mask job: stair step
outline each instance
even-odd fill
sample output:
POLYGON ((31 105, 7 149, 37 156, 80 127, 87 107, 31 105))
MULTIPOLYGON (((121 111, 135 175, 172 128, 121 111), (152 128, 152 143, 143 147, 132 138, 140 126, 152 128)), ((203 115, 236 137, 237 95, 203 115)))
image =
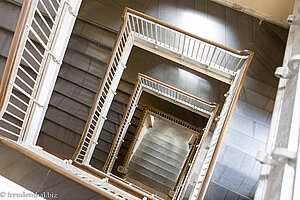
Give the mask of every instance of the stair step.
POLYGON ((143 152, 140 154, 134 154, 134 155, 131 160, 132 161, 150 170, 153 172, 165 177, 169 179, 174 181, 176 180, 178 175, 179 169, 176 169, 176 171, 172 171, 171 169, 166 168, 160 164, 163 162, 154 162, 158 160, 151 160, 147 159, 144 156, 143 152))
POLYGON ((121 81, 123 82, 119 82, 118 89, 125 92, 130 95, 132 94, 134 87, 135 86, 128 83, 129 82, 121 81))
MULTIPOLYGON (((133 161, 132 161, 129 163, 128 170, 132 170, 137 172, 153 180, 154 180, 171 188, 173 187, 175 183, 174 181, 169 179, 154 172, 153 172, 147 168, 138 164, 133 161)), ((132 178, 134 178, 133 176, 132 178)))
POLYGON ((73 30, 73 33, 75 33, 90 40, 100 43, 110 48, 112 48, 113 47, 116 36, 116 34, 112 32, 101 27, 98 27, 87 22, 81 19, 77 19, 73 30), (93 32, 93 34, 90 33, 93 32))
POLYGON ((172 164, 172 160, 170 163, 170 160, 166 160, 164 156, 164 159, 158 158, 152 155, 151 154, 141 150, 139 147, 134 154, 134 155, 150 162, 156 165, 161 167, 162 168, 175 174, 178 174, 180 171, 180 167, 177 167, 172 164))
POLYGON ((129 169, 127 176, 130 177, 135 180, 138 181, 143 184, 151 188, 155 189, 155 190, 164 194, 168 194, 169 192, 172 188, 167 186, 164 184, 158 182, 152 179, 137 172, 133 170, 129 169))
POLYGON ((142 141, 143 145, 144 145, 153 149, 155 149, 160 152, 160 153, 168 156, 180 161, 180 162, 185 160, 186 156, 186 154, 183 154, 175 152, 163 146, 159 143, 158 144, 155 142, 151 140, 152 139, 145 136, 142 141))
POLYGON ((168 155, 162 153, 157 149, 155 149, 141 143, 138 148, 141 152, 142 151, 147 154, 152 156, 153 157, 157 158, 155 159, 164 160, 168 160, 168 162, 171 166, 172 165, 177 168, 181 168, 182 164, 182 162, 180 162, 172 157, 171 157, 168 155))
POLYGON ((171 142, 173 141, 168 141, 167 138, 164 137, 164 134, 160 134, 154 131, 150 131, 152 130, 150 129, 149 133, 145 135, 145 137, 169 149, 170 149, 175 152, 179 154, 184 154, 188 153, 189 149, 188 150, 188 145, 186 142, 186 147, 185 149, 183 145, 179 146, 177 141, 177 143, 175 143, 171 142))
POLYGON ((105 48, 100 47, 93 42, 90 41, 86 39, 82 39, 78 37, 73 37, 75 36, 71 37, 68 44, 68 48, 72 49, 76 49, 76 51, 78 51, 84 54, 86 54, 96 59, 99 59, 105 62, 108 62, 110 55, 110 53, 111 51, 105 48))

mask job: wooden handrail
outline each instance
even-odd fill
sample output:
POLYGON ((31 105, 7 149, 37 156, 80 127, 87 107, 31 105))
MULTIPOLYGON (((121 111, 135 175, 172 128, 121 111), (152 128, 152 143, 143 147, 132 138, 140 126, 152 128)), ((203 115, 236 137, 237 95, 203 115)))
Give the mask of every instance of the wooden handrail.
MULTIPOLYGON (((107 193, 97 187, 73 174, 66 170, 60 166, 37 154, 6 138, 0 136, 0 142, 9 147, 19 152, 32 159, 49 168, 86 187, 110 199, 119 199, 114 196, 107 193)), ((102 179, 105 178, 109 178, 108 183, 138 198, 142 199, 143 197, 147 197, 147 199, 154 200, 158 200, 151 195, 132 185, 130 186, 123 181, 106 174, 100 171, 97 171, 87 166, 73 162, 72 161, 72 165, 90 174, 102 179)), ((60 159, 64 159, 49 150, 46 150, 46 152, 59 158, 60 159)), ((42 151, 45 151, 44 147, 42 151)))
POLYGON ((106 197, 110 199, 120 199, 118 198, 117 198, 113 195, 96 186, 81 178, 68 171, 62 167, 37 154, 12 141, 8 139, 1 136, 0 137, 0 142, 9 147, 19 152, 32 159, 45 166, 74 181, 93 191, 106 197))
MULTIPOLYGON (((144 18, 148 20, 174 30, 183 34, 191 37, 209 44, 220 48, 238 55, 250 55, 248 51, 246 50, 240 51, 226 46, 212 41, 198 36, 190 33, 179 28, 162 21, 150 16, 132 9, 127 7, 124 10, 125 13, 129 12, 142 18, 144 18)), ((123 12, 123 19, 125 15, 123 12)))
MULTIPOLYGON (((215 149, 209 166, 205 177, 199 194, 198 195, 198 200, 202 200, 204 198, 205 192, 206 190, 202 188, 204 187, 205 188, 209 184, 210 178, 213 172, 214 166, 217 160, 219 153, 221 149, 225 134, 227 127, 229 123, 229 120, 226 120, 225 124, 224 124, 219 137, 217 144, 215 149)), ((236 95, 232 104, 232 106, 227 116, 227 119, 231 119, 230 118, 232 114, 239 95, 238 94, 240 93, 246 74, 246 73, 250 65, 252 59, 254 55, 254 53, 249 51, 250 53, 250 54, 247 65, 246 67, 241 81, 236 95)))
MULTIPOLYGON (((101 91, 104 86, 105 81, 111 69, 114 57, 117 51, 117 48, 121 40, 122 33, 124 30, 126 26, 126 23, 127 19, 125 16, 125 14, 127 13, 123 12, 122 19, 123 21, 121 25, 116 38, 117 38, 112 49, 112 53, 111 51, 109 62, 108 60, 106 68, 104 75, 105 75, 102 79, 100 84, 96 95, 92 106, 91 108, 95 108, 98 102, 97 101, 98 98, 97 98, 100 94, 101 91)), ((91 109, 82 135, 78 145, 72 157, 72 160, 75 160, 77 155, 78 155, 82 145, 85 139, 91 121, 93 116, 93 109, 91 109)))
POLYGON ((24 0, 19 17, 15 31, 10 48, 5 67, 2 77, 1 81, 0 90, 0 110, 3 108, 7 89, 12 75, 13 68, 15 63, 16 55, 18 51, 20 43, 20 40, 24 32, 24 31, 28 17, 30 10, 31 10, 32 2, 31 0, 24 0))
MULTIPOLYGON (((208 126, 207 130, 205 130, 206 134, 202 136, 203 137, 203 143, 202 141, 199 148, 198 146, 199 150, 200 151, 196 152, 195 159, 192 166, 191 167, 190 171, 193 171, 200 156, 201 150, 203 148, 204 142, 205 141, 209 131, 212 125, 214 119, 216 115, 219 105, 217 105, 212 116, 211 117, 212 120, 211 121, 209 125, 208 126)), ((186 184, 184 186, 183 191, 187 191, 186 190, 188 186, 188 183, 192 176, 192 173, 189 173, 186 179, 188 180, 186 184)), ((181 193, 182 195, 179 199, 183 198, 184 192, 181 193)))
POLYGON ((190 94, 178 89, 171 86, 155 79, 141 73, 138 73, 138 76, 140 76, 155 82, 171 89, 183 94, 195 99, 196 99, 206 104, 208 104, 214 106, 218 106, 218 104, 214 102, 210 102, 195 96, 190 94))
MULTIPOLYGON (((109 164, 109 159, 111 156, 113 152, 113 148, 117 143, 117 141, 121 131, 121 126, 119 126, 118 131, 112 144, 112 146, 109 153, 106 161, 103 168, 103 171, 105 171, 105 167, 109 164)), ((133 98, 134 93, 136 90, 138 86, 139 80, 137 76, 136 83, 133 90, 129 100, 129 102, 131 102, 133 98)), ((128 103, 126 109, 122 118, 121 123, 123 124, 125 120, 126 114, 128 112, 130 105, 130 103, 128 103)))
POLYGON ((124 182, 105 173, 99 170, 96 170, 88 166, 82 164, 76 163, 78 162, 74 162, 71 164, 93 175, 102 179, 105 178, 109 178, 109 183, 114 186, 118 187, 119 189, 123 190, 136 197, 142 199, 145 197, 148 197, 146 198, 152 200, 156 200, 158 199, 152 196, 152 195, 145 192, 138 188, 133 185, 130 186, 124 182))
POLYGON ((179 175, 173 188, 174 193, 179 186, 180 188, 180 181, 182 178, 182 177, 186 175, 187 171, 184 171, 190 166, 188 166, 189 164, 192 160, 195 155, 197 148, 196 146, 200 143, 201 139, 202 135, 203 137, 204 130, 203 132, 202 130, 201 135, 198 136, 195 141, 192 147, 189 152, 188 156, 184 163, 183 167, 179 175))

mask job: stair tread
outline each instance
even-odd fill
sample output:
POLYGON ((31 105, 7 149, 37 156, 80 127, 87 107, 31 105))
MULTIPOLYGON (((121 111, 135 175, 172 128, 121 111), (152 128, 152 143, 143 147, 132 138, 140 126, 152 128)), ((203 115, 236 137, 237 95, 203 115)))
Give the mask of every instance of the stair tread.
POLYGON ((174 186, 175 182, 175 181, 168 179, 168 178, 161 175, 157 174, 154 172, 143 166, 139 165, 139 164, 134 162, 130 162, 129 167, 128 165, 128 170, 132 170, 137 172, 153 180, 160 181, 160 183, 164 184, 171 188, 174 186))
POLYGON ((154 164, 162 163, 160 164, 164 166, 165 167, 161 167, 169 171, 168 169, 169 169, 175 173, 178 173, 180 170, 180 166, 182 165, 178 165, 179 167, 176 166, 171 163, 167 162, 166 163, 166 159, 161 159, 154 156, 149 153, 144 151, 139 148, 138 148, 134 154, 134 155, 144 159, 147 160, 152 160, 154 164))
POLYGON ((153 149, 157 149, 162 153, 160 154, 168 155, 168 157, 172 156, 175 158, 173 159, 185 160, 186 154, 184 157, 183 155, 176 152, 172 151, 171 150, 156 143, 151 140, 151 139, 144 137, 142 141, 142 144, 149 147, 153 149))
POLYGON ((169 160, 170 162, 171 163, 178 168, 182 167, 181 166, 181 162, 176 159, 173 158, 168 155, 162 153, 156 149, 150 147, 141 143, 138 148, 140 151, 147 152, 149 155, 151 152, 151 156, 155 157, 159 159, 160 158, 169 160))
POLYGON ((176 180, 176 179, 178 175, 179 169, 178 169, 176 173, 176 171, 172 171, 162 167, 158 163, 152 162, 151 162, 143 157, 140 156, 135 154, 132 158, 131 161, 133 161, 137 163, 139 163, 139 165, 141 165, 158 174, 169 178, 171 180, 176 180))
POLYGON ((172 188, 167 186, 164 184, 160 183, 155 180, 152 179, 137 172, 133 170, 129 170, 126 177, 128 177, 140 182, 148 187, 155 189, 155 190, 164 194, 168 194, 169 192, 172 188))
MULTIPOLYGON (((152 132, 149 132, 149 133, 144 136, 152 140, 154 140, 159 143, 163 143, 169 147, 176 147, 175 151, 179 153, 186 153, 189 151, 182 146, 179 146, 171 142, 167 141, 164 137, 160 137, 157 135, 152 134, 152 132)), ((188 144, 185 145, 188 146, 188 144)))

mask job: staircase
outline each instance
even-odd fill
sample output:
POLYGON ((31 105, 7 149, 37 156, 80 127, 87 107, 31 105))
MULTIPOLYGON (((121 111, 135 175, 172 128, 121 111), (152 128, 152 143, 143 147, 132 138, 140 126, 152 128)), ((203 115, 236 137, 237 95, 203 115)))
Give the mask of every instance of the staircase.
POLYGON ((166 121, 156 118, 153 127, 148 130, 129 163, 128 168, 128 172, 126 176, 126 179, 140 182, 141 184, 151 188, 163 194, 168 195, 169 191, 173 189, 182 166, 188 154, 189 148, 188 143, 192 133, 185 130, 175 125, 171 125, 166 121))
MULTIPOLYGON (((37 144, 50 150, 55 153, 67 158, 71 158, 78 144, 91 108, 96 93, 102 77, 105 72, 106 63, 115 40, 116 34, 110 30, 92 24, 84 20, 77 19, 70 40, 54 89, 42 127, 37 144)), ((127 90, 121 91, 117 90, 117 95, 112 107, 107 124, 102 132, 94 159, 95 166, 101 170, 108 153, 116 131, 119 126, 117 122, 121 120, 123 114, 127 104, 126 98, 129 98, 130 94, 127 90)), ((1 63, 4 63, 7 57, 9 47, 15 28, 12 24, 16 24, 17 18, 21 8, 19 4, 11 3, 14 1, 1 1, 0 11, 7 14, 0 19, 0 28, 1 46, 6 48, 1 48, 0 55, 1 63), (12 22, 9 24, 4 21, 12 22), (11 12, 4 12, 8 10, 11 12)), ((133 84, 122 80, 120 83, 120 88, 132 88, 133 84)))
MULTIPOLYGON (((102 153, 102 159, 105 161, 101 163, 97 163, 97 150, 95 151, 94 156, 91 161, 91 165, 97 168, 102 170, 102 168, 110 150, 114 139, 117 132, 120 124, 128 102, 131 93, 130 89, 133 90, 133 85, 126 81, 122 80, 119 85, 117 92, 107 116, 107 121, 105 122, 98 141, 98 145, 95 147, 103 150, 103 149, 107 150, 104 156, 102 153)), ((127 135, 123 143, 123 147, 120 152, 114 168, 113 173, 119 175, 116 169, 122 162, 129 148, 132 139, 137 127, 139 121, 142 114, 142 110, 138 107, 132 119, 131 124, 128 130, 127 135)))
MULTIPOLYGON (((60 73, 54 90, 38 142, 40 145, 70 159, 77 146, 84 127, 96 93, 105 69, 106 63, 114 41, 115 34, 108 30, 97 27, 87 22, 81 20, 77 20, 60 73), (92 30, 99 35, 100 39, 96 41, 86 36, 84 30, 92 30), (49 146, 49 138, 57 147, 54 145, 49 146)), ((116 98, 112 105, 107 121, 99 139, 94 156, 92 160, 93 165, 101 170, 107 156, 116 131, 118 127, 127 103, 125 99, 129 99, 130 93, 118 90, 116 98)), ((119 84, 126 88, 132 87, 132 84, 122 80, 119 84)))

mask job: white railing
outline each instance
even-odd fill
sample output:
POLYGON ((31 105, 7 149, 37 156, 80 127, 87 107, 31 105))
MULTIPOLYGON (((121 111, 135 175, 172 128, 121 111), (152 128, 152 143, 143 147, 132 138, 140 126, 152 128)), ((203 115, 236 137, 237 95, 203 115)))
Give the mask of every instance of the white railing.
POLYGON ((81 164, 72 163, 72 160, 65 160, 54 155, 50 152, 44 150, 35 146, 18 143, 6 138, 0 136, 0 141, 1 147, 7 148, 11 148, 20 153, 23 154, 33 161, 39 163, 52 170, 71 180, 76 182, 86 188, 97 193, 102 196, 108 199, 121 200, 145 200, 143 199, 152 200, 163 200, 159 197, 143 190, 137 186, 132 185, 132 184, 125 180, 117 177, 112 174, 108 175, 95 168, 86 166, 81 164))
POLYGON ((129 23, 129 28, 136 39, 139 39, 150 43, 157 48, 162 48, 167 50, 182 58, 186 58, 190 59, 195 62, 202 64, 206 69, 215 70, 225 74, 230 74, 231 76, 235 76, 236 72, 243 66, 249 55, 242 52, 237 52, 236 50, 230 49, 220 45, 204 39, 179 30, 176 28, 164 23, 156 20, 151 21, 148 16, 146 19, 137 15, 141 13, 134 12, 135 14, 128 12, 127 19, 129 23))
POLYGON ((201 189, 202 191, 201 198, 203 198, 209 182, 211 175, 207 176, 208 171, 210 168, 214 168, 215 162, 212 162, 212 159, 216 160, 219 152, 215 153, 217 145, 221 145, 224 135, 221 136, 222 132, 224 134, 225 129, 225 125, 228 121, 230 117, 230 110, 233 110, 234 105, 233 103, 237 97, 239 93, 239 89, 241 84, 242 84, 243 76, 245 72, 245 66, 238 74, 226 95, 225 94, 226 98, 215 129, 210 142, 209 147, 207 151, 204 159, 202 163, 200 171, 196 181, 195 182, 193 189, 190 195, 190 199, 194 200, 198 199, 199 194, 201 189), (207 179, 204 186, 203 186, 205 179, 207 179))
POLYGON ((73 157, 74 160, 79 163, 89 164, 93 152, 97 143, 97 141, 104 123, 112 101, 115 94, 116 94, 116 90, 124 69, 133 44, 131 35, 127 25, 127 20, 123 18, 123 24, 119 31, 118 36, 116 41, 109 61, 107 65, 106 75, 103 78, 97 94, 89 117, 84 130, 83 136, 73 157))
POLYGON ((188 160, 187 166, 184 172, 183 176, 180 177, 176 186, 177 187, 174 192, 173 198, 171 199, 183 199, 183 196, 187 188, 192 176, 193 172, 198 161, 199 155, 200 157, 201 150, 204 144, 206 138, 210 130, 210 128, 214 120, 215 115, 217 110, 215 110, 215 112, 211 114, 205 128, 202 136, 196 146, 195 153, 191 159, 192 160, 188 160))
POLYGON ((202 128, 197 127, 191 124, 171 115, 152 107, 148 105, 145 105, 142 116, 133 139, 132 138, 131 144, 124 159, 123 164, 120 169, 124 172, 125 172, 131 159, 133 154, 138 147, 139 142, 144 138, 139 136, 144 123, 147 115, 150 114, 159 118, 163 119, 180 126, 186 129, 188 129, 198 136, 199 136, 202 131, 202 128))
MULTIPOLYGON (((1 102, 0 121, 0 134, 15 140, 24 141, 24 134, 26 129, 28 129, 30 116, 33 111, 33 106, 35 103, 39 103, 37 97, 40 93, 41 83, 45 77, 44 74, 50 58, 56 59, 52 51, 54 41, 58 27, 58 23, 61 17, 65 3, 65 0, 25 0, 22 9, 7 61, 1 84, 1 91, 0 98, 1 102)), ((30 122, 34 123, 38 122, 30 122)))
POLYGON ((218 106, 216 104, 208 102, 172 87, 154 79, 149 77, 139 73, 135 87, 124 115, 117 134, 109 155, 103 169, 107 172, 110 172, 112 169, 118 153, 128 128, 132 117, 138 104, 139 99, 143 91, 151 92, 155 95, 165 99, 173 103, 175 102, 179 105, 184 107, 184 106, 200 114, 208 116, 214 115, 215 111, 218 106))
MULTIPOLYGON (((155 49, 152 52, 200 72, 229 84, 231 84, 238 72, 245 64, 250 55, 248 51, 238 51, 191 34, 161 21, 128 8, 125 8, 123 15, 123 22, 118 35, 109 61, 107 65, 107 70, 100 86, 97 94, 78 147, 73 156, 74 161, 88 165, 90 161, 104 123, 118 84, 124 69, 132 47, 134 45, 148 50, 155 49)), ((173 98, 174 100, 178 99, 177 103, 196 110, 203 115, 209 116, 210 111, 199 102, 191 102, 194 100, 183 94, 179 93, 180 97, 173 96, 174 91, 167 89, 169 93, 163 97, 169 99, 173 98)), ((150 92, 156 93, 160 91, 156 84, 150 92)), ((145 80, 152 84, 152 80, 145 80)))

